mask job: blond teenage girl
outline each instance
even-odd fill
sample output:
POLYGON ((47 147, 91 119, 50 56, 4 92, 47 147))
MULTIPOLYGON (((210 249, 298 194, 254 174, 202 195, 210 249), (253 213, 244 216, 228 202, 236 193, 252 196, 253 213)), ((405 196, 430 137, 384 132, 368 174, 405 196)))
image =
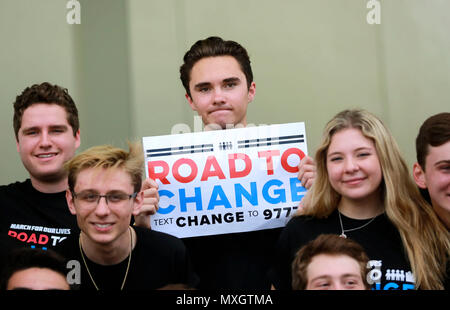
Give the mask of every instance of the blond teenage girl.
POLYGON ((376 116, 364 110, 346 110, 336 115, 326 126, 321 144, 316 153, 317 173, 315 182, 299 216, 293 218, 284 229, 278 242, 277 259, 269 273, 273 286, 278 289, 291 289, 291 264, 297 250, 309 241, 324 233, 333 233, 355 240, 365 248, 370 260, 367 266, 367 279, 374 290, 393 289, 442 289, 446 264, 450 251, 449 233, 438 219, 430 207, 423 199, 411 178, 396 142, 388 130, 376 116))

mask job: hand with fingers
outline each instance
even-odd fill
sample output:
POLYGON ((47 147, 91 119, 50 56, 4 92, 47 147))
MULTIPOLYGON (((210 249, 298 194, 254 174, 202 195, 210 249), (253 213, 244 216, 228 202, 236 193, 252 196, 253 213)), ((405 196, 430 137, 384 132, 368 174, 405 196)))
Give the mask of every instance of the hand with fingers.
MULTIPOLYGON (((309 190, 310 189, 314 182, 316 175, 316 167, 313 157, 305 156, 300 162, 299 167, 298 165, 299 170, 298 177, 303 187, 309 190)), ((300 214, 302 209, 305 204, 309 199, 310 195, 310 190, 306 194, 300 202, 298 208, 297 213, 300 214)))
POLYGON ((135 225, 140 227, 151 228, 150 223, 150 219, 151 215, 155 214, 159 208, 159 201, 158 184, 152 178, 148 178, 142 183, 141 190, 144 194, 143 204, 138 214, 134 216, 135 221, 135 225))
POLYGON ((299 166, 298 167, 299 169, 298 178, 306 189, 310 189, 310 188, 314 182, 316 174, 316 166, 313 158, 308 156, 305 156, 300 162, 299 166))

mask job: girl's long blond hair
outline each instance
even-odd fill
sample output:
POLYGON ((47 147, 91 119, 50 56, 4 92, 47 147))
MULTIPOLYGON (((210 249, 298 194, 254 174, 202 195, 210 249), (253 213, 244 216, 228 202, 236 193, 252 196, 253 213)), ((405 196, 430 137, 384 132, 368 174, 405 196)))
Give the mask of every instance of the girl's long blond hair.
POLYGON ((326 164, 328 147, 334 134, 342 129, 353 128, 361 130, 362 134, 374 142, 382 171, 383 177, 381 185, 382 200, 384 204, 386 215, 399 231, 407 256, 416 279, 416 288, 425 289, 443 289, 443 282, 446 275, 446 265, 450 252, 449 232, 439 220, 429 204, 423 199, 411 177, 405 162, 400 154, 399 147, 389 131, 377 117, 365 110, 346 110, 339 113, 326 125, 320 146, 317 151, 315 157, 317 168, 317 175, 307 201, 305 201, 301 214, 322 218, 328 217, 337 207, 341 197, 332 187, 329 181, 326 164))

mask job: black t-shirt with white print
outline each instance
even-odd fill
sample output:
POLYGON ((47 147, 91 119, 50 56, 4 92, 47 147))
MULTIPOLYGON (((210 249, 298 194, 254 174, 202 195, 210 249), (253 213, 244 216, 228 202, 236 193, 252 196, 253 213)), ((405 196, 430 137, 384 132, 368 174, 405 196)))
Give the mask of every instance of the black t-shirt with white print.
MULTIPOLYGON (((384 213, 377 217, 369 224, 363 228, 345 233, 347 237, 359 243, 365 250, 369 258, 367 273, 367 279, 373 290, 407 290, 415 288, 415 282, 407 256, 403 246, 399 232, 384 213)), ((301 216, 292 218, 283 230, 277 243, 276 258, 269 273, 269 277, 276 289, 283 289, 287 290, 292 288, 291 265, 296 253, 301 247, 321 234, 341 234, 341 228, 337 209, 331 215, 323 219, 319 219, 307 216, 301 216)), ((358 220, 349 218, 341 214, 342 223, 345 230, 360 227, 371 220, 358 220)))
POLYGON ((7 256, 14 248, 27 247, 58 250, 59 246, 63 244, 72 233, 78 235, 79 231, 75 216, 71 214, 68 208, 65 196, 65 191, 51 194, 39 192, 32 185, 30 178, 23 182, 17 182, 6 185, 0 186, 0 244, 3 248, 0 252, 0 270, 4 265, 4 261, 7 256))
POLYGON ((173 284, 181 284, 191 288, 196 288, 199 281, 198 277, 193 271, 190 258, 182 241, 176 237, 161 232, 134 226, 137 240, 130 259, 129 256, 120 263, 113 265, 100 265, 90 260, 83 251, 84 261, 81 255, 78 235, 71 236, 67 242, 61 247, 66 255, 68 270, 67 278, 73 290, 95 290, 94 281, 99 290, 120 290, 126 276, 126 280, 122 290, 154 290, 173 284))

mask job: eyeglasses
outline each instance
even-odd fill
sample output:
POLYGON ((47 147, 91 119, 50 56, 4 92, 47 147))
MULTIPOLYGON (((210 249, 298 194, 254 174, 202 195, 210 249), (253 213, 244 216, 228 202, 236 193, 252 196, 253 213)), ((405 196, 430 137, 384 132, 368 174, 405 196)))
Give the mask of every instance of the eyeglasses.
POLYGON ((97 193, 91 192, 84 192, 78 193, 72 192, 73 197, 79 201, 79 203, 85 206, 97 206, 99 203, 101 198, 104 197, 107 205, 110 206, 119 206, 125 204, 129 200, 136 197, 138 193, 136 192, 130 195, 122 192, 109 193, 105 195, 101 195, 97 193))

